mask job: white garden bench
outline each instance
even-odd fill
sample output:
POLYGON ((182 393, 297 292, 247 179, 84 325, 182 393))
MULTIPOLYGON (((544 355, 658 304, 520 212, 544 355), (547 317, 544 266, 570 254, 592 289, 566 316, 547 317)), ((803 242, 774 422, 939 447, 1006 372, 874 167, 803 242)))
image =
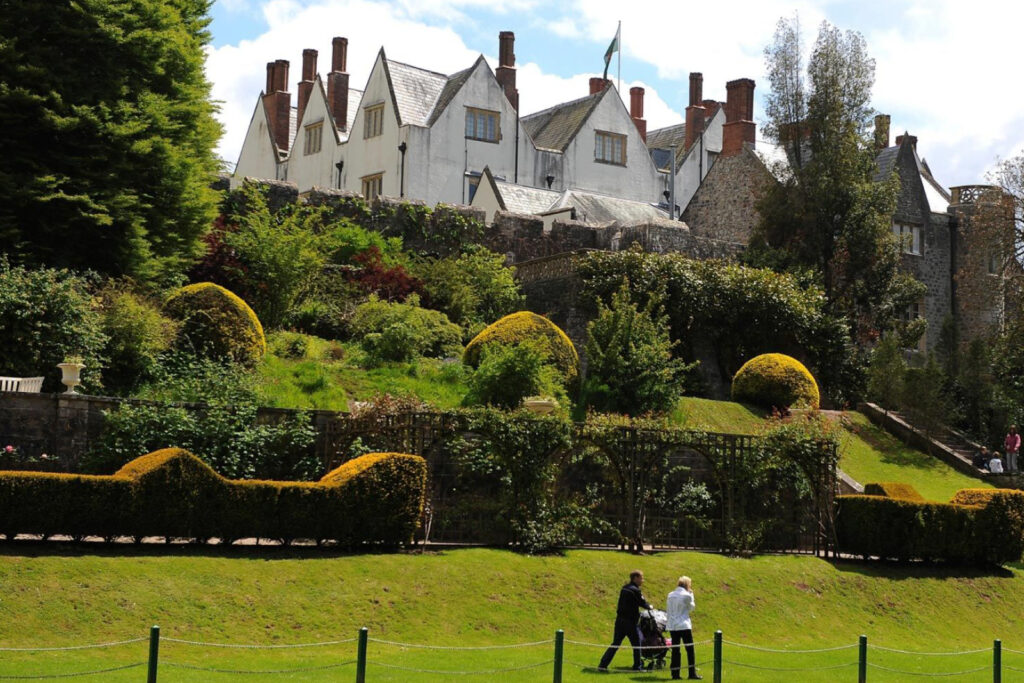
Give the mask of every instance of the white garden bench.
POLYGON ((36 393, 40 392, 44 377, 38 377, 23 378, 13 377, 0 377, 0 391, 5 392, 17 392, 36 393))

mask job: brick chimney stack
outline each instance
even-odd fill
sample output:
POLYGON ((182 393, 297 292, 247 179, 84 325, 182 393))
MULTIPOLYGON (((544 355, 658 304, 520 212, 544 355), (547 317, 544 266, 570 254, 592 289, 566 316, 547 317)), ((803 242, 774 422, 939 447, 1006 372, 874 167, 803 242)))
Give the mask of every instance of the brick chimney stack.
POLYGON ((646 142, 647 126, 646 120, 643 117, 643 113, 645 89, 639 86, 635 86, 630 89, 630 115, 640 134, 643 141, 646 142))
POLYGON ((496 79, 503 89, 507 98, 517 112, 519 104, 518 91, 516 87, 516 75, 514 45, 515 36, 513 31, 500 31, 499 36, 499 65, 496 71, 496 79))
POLYGON ((890 116, 886 114, 879 114, 874 117, 874 142, 876 150, 881 150, 889 147, 890 131, 890 116))
POLYGON ((737 79, 726 84, 727 91, 726 112, 726 122, 723 127, 723 145, 721 156, 726 157, 738 154, 742 151, 744 143, 755 145, 756 125, 753 121, 753 100, 755 84, 752 79, 737 79))
POLYGON ((598 77, 591 77, 589 81, 589 94, 592 95, 602 92, 610 84, 609 80, 598 77))
POLYGON ((704 131, 705 117, 708 111, 702 104, 702 84, 703 80, 702 73, 696 72, 691 72, 689 78, 690 85, 689 96, 689 105, 686 109, 685 124, 685 134, 684 146, 687 151, 704 131))
POLYGON ((332 41, 332 71, 328 74, 327 87, 327 93, 328 105, 337 127, 341 131, 347 131, 347 123, 349 88, 349 75, 347 71, 347 38, 341 37, 334 37, 332 41))
POLYGON ((303 122, 303 115, 309 100, 313 88, 316 75, 316 70, 318 51, 314 49, 303 49, 302 78, 298 85, 297 119, 301 126, 303 122))
POLYGON ((278 149, 286 152, 289 148, 291 96, 287 89, 289 62, 285 59, 267 63, 267 79, 266 90, 263 100, 270 127, 271 136, 278 149))

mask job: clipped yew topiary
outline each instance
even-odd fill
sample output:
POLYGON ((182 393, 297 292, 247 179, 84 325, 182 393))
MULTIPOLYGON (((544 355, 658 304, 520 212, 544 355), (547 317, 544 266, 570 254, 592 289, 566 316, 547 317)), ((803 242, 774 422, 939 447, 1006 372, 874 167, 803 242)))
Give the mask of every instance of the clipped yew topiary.
POLYGON ((568 385, 575 383, 579 373, 579 357, 573 343, 559 327, 546 318, 529 311, 521 311, 503 317, 480 332, 467 346, 464 353, 464 363, 476 368, 480 363, 482 349, 487 345, 493 343, 512 345, 529 341, 539 350, 548 356, 548 360, 560 371, 568 385))
POLYGON ((817 409, 821 403, 818 386, 814 378, 804 365, 797 360, 784 354, 770 353, 757 356, 747 361, 735 375, 732 385, 732 400, 750 403, 768 408, 787 409, 791 407, 817 409))
POLYGON ((426 462, 418 456, 392 453, 372 453, 353 460, 324 476, 319 482, 293 482, 225 479, 187 450, 173 448, 152 452, 127 464, 111 477, 29 472, 0 472, 0 532, 10 538, 19 533, 144 537, 155 536, 231 540, 250 537, 279 539, 287 542, 294 539, 333 540, 346 547, 367 544, 397 545, 409 542, 422 514, 426 476, 426 462))
POLYGON ((248 366, 256 364, 266 354, 266 342, 262 325, 253 310, 239 297, 228 290, 213 283, 205 282, 185 286, 176 291, 165 303, 165 312, 182 323, 178 341, 196 352, 217 359, 226 358, 248 366))

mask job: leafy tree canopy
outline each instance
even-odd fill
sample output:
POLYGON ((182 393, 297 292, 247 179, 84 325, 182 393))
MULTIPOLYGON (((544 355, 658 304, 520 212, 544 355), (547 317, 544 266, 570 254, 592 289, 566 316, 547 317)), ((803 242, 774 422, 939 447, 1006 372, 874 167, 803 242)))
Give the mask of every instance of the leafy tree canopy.
POLYGON ((214 216, 215 196, 208 186, 218 166, 212 150, 220 133, 203 68, 210 0, 81 0, 71 3, 34 0, 4 1, 0 5, 0 144, 0 197, 0 249, 26 262, 95 270, 116 275, 128 274, 142 280, 172 281, 197 254, 202 234, 214 216))

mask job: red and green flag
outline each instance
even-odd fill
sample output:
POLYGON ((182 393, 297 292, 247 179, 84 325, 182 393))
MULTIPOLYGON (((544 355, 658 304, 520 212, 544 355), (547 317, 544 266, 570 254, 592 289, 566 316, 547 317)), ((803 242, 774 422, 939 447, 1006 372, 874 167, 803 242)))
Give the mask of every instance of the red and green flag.
POLYGON ((605 68, 604 67, 603 79, 607 81, 607 74, 612 55, 620 50, 621 21, 619 24, 615 36, 609 46, 604 56, 605 68))

